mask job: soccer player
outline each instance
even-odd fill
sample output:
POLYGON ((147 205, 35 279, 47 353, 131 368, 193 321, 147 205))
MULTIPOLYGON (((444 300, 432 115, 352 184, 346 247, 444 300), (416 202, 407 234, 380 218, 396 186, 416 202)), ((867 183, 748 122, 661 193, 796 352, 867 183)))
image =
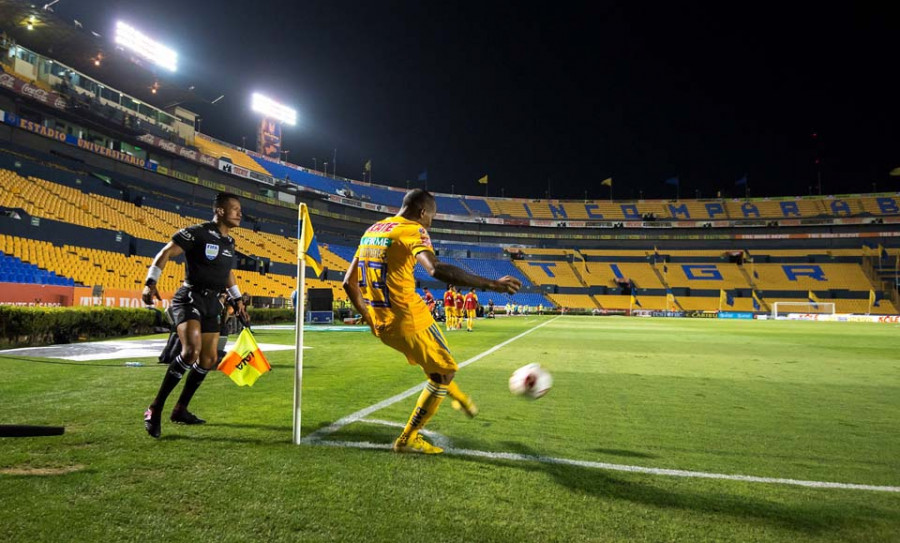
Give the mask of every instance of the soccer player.
POLYGON ((466 295, 464 301, 467 318, 467 332, 473 332, 473 325, 476 318, 476 311, 478 304, 478 298, 473 287, 466 295))
POLYGON ((453 407, 474 418, 478 409, 472 400, 460 390, 454 379, 458 366, 449 350, 445 337, 428 312, 423 300, 415 294, 414 266, 419 263, 429 275, 442 282, 472 286, 511 294, 517 292, 521 285, 518 279, 508 276, 493 280, 469 273, 457 267, 439 261, 434 253, 428 231, 437 210, 434 195, 422 189, 414 189, 406 193, 398 215, 378 222, 367 229, 345 275, 343 288, 374 334, 386 345, 404 354, 410 364, 420 366, 429 378, 405 427, 393 444, 393 451, 400 453, 438 454, 444 450, 425 441, 420 432, 439 407, 445 396, 449 395, 454 400, 453 407))
POLYGON ((444 295, 445 324, 445 328, 448 332, 453 329, 455 325, 455 297, 453 291, 453 285, 447 284, 447 290, 444 295))
POLYGON ((455 306, 456 326, 457 331, 462 329, 463 319, 465 315, 464 303, 464 299, 463 295, 459 292, 459 288, 454 285, 455 306))
POLYGON ((169 366, 157 395, 144 414, 144 426, 149 435, 157 439, 161 432, 161 414, 168 396, 189 370, 189 373, 181 394, 170 416, 172 422, 192 425, 206 422, 187 410, 190 400, 218 359, 217 346, 220 330, 223 305, 218 296, 224 291, 236 306, 236 313, 249 322, 241 293, 232 270, 236 259, 235 242, 229 235, 230 229, 239 227, 242 216, 241 206, 238 195, 223 192, 216 196, 212 221, 188 227, 178 231, 156 256, 148 271, 142 295, 145 304, 153 306, 154 298, 162 300, 156 286, 168 261, 181 255, 186 257, 186 278, 172 299, 172 307, 177 333, 182 346, 181 352, 169 366))
POLYGON ((424 287, 424 301, 429 310, 430 313, 433 317, 435 308, 436 302, 434 297, 427 287, 424 287))

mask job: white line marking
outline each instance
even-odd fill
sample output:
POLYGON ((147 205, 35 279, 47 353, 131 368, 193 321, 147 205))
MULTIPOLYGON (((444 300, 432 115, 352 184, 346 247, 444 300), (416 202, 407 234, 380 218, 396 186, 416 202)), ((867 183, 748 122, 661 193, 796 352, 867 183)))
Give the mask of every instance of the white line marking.
MULTIPOLYGON (((424 389, 424 382, 414 386, 401 393, 342 418, 328 426, 315 431, 301 440, 311 442, 318 440, 325 436, 336 432, 346 425, 351 424, 373 413, 405 399, 424 389)), ((552 322, 561 317, 557 317, 538 325, 479 354, 458 365, 461 369, 495 352, 503 347, 552 322)))
MULTIPOLYGON (((900 493, 900 486, 884 486, 860 484, 816 481, 763 477, 733 474, 726 474, 657 468, 577 460, 536 455, 484 451, 465 449, 445 448, 444 454, 500 460, 574 466, 585 468, 678 477, 716 479, 754 483, 777 484, 817 488, 859 490, 900 493)), ((337 447, 369 449, 391 450, 391 444, 377 443, 318 440, 315 444, 337 447)))

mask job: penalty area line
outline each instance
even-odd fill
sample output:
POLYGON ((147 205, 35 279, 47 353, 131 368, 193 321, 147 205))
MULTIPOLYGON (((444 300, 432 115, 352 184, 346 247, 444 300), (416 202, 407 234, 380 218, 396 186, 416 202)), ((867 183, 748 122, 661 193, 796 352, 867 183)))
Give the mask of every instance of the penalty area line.
MULTIPOLYGON (((309 443, 317 441, 330 434, 337 432, 343 427, 358 421, 373 413, 405 399, 421 391, 425 385, 424 381, 398 394, 349 415, 342 418, 328 426, 317 430, 300 440, 309 443)), ((554 321, 561 317, 558 316, 533 327, 520 334, 502 342, 479 354, 459 364, 459 368, 465 367, 493 353, 511 343, 554 321)))
MULTIPOLYGON (((775 478, 733 474, 725 474, 674 469, 652 468, 648 467, 578 460, 538 455, 529 455, 513 453, 495 452, 466 449, 446 448, 444 454, 455 456, 463 456, 515 462, 527 462, 571 466, 593 469, 675 477, 712 479, 753 483, 791 485, 811 488, 857 490, 900 493, 900 486, 885 486, 834 482, 801 480, 786 478, 775 478)), ((390 450, 391 444, 364 442, 318 440, 313 444, 343 448, 390 450)))

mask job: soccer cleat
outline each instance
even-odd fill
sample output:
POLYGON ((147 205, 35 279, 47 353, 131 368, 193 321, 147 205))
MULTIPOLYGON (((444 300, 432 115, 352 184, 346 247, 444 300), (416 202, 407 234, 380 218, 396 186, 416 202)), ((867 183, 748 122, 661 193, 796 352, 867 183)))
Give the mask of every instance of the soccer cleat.
POLYGON ((161 433, 161 422, 160 417, 154 416, 153 409, 149 408, 144 412, 144 425, 147 432, 152 438, 159 438, 161 433))
POLYGON ((171 422, 188 425, 206 424, 205 420, 198 417, 185 409, 174 409, 170 417, 171 422))
POLYGON ((459 411, 465 414, 467 417, 472 418, 476 417, 479 411, 477 405, 469 398, 466 403, 464 403, 454 399, 451 403, 451 407, 455 410, 459 411))
POLYGON ((417 434, 416 437, 411 440, 401 442, 401 438, 398 438, 394 443, 392 449, 394 452, 401 453, 428 454, 439 454, 443 452, 442 448, 433 445, 424 440, 421 434, 417 434))

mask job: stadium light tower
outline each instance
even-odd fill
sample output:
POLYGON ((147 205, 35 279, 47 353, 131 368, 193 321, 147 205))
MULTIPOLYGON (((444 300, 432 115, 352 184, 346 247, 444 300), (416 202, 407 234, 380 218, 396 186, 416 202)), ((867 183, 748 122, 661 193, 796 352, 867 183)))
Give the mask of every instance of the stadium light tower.
POLYGON ((120 21, 116 23, 115 43, 133 52, 157 65, 173 72, 177 71, 177 53, 173 50, 151 39, 124 22, 120 21))
POLYGON ((282 140, 281 131, 282 123, 292 126, 296 125, 297 119, 296 110, 275 101, 255 91, 252 95, 251 106, 252 110, 262 115, 259 129, 257 135, 257 152, 267 157, 280 161, 282 152, 281 147, 282 140))

